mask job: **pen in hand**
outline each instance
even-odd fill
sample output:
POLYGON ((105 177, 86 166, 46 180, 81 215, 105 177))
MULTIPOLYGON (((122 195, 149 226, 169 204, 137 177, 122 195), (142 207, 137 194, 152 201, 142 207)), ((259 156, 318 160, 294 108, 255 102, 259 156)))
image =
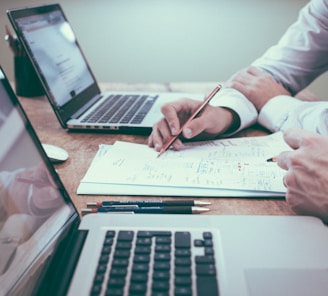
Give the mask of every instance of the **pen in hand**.
POLYGON ((168 141, 162 148, 159 153, 157 157, 159 157, 169 149, 169 148, 179 136, 187 125, 197 116, 198 116, 201 111, 205 108, 210 101, 216 94, 221 88, 221 85, 216 86, 213 90, 198 107, 192 114, 189 118, 182 126, 176 135, 172 136, 168 141))
POLYGON ((266 160, 268 162, 277 162, 277 156, 274 156, 266 160))

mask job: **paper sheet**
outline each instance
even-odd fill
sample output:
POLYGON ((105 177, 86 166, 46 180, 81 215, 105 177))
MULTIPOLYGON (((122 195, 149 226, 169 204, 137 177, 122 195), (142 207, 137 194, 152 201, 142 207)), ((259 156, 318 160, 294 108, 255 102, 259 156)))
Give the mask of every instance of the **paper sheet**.
POLYGON ((274 163, 266 162, 266 159, 279 154, 282 150, 291 150, 283 141, 281 132, 269 136, 236 138, 202 142, 195 142, 186 144, 186 149, 179 151, 169 150, 157 159, 158 152, 146 145, 124 142, 117 142, 112 146, 100 145, 99 150, 87 172, 81 181, 77 194, 139 195, 214 196, 283 196, 286 190, 283 184, 282 179, 285 172, 274 163))

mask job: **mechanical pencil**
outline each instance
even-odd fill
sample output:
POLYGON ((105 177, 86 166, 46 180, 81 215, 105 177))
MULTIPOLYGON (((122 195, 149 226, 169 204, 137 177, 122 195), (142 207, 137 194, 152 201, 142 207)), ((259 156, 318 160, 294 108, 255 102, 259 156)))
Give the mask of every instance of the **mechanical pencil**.
POLYGON ((129 212, 139 214, 148 214, 152 213, 157 214, 197 214, 209 211, 209 209, 208 208, 200 207, 190 207, 186 206, 188 207, 130 207, 132 208, 126 207, 107 207, 91 208, 83 209, 81 210, 82 214, 95 213, 106 213, 129 212))
POLYGON ((167 206, 204 206, 212 204, 210 202, 194 200, 152 200, 146 201, 148 200, 140 201, 129 200, 127 201, 121 200, 119 201, 113 201, 91 202, 87 202, 87 206, 90 207, 102 207, 123 206, 130 206, 134 205, 142 207, 167 206))

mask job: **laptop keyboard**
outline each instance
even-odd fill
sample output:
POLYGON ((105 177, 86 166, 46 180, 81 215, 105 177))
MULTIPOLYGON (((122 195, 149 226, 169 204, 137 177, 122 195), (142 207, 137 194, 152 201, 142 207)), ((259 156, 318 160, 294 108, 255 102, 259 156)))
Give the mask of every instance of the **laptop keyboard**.
POLYGON ((140 124, 148 112, 155 102, 158 96, 141 95, 129 94, 118 94, 114 95, 111 95, 97 108, 88 114, 81 122, 88 123, 103 123, 140 124))
POLYGON ((203 295, 219 295, 218 289, 212 233, 208 232, 199 233, 199 238, 192 238, 191 232, 153 231, 112 231, 107 231, 90 295, 203 295))

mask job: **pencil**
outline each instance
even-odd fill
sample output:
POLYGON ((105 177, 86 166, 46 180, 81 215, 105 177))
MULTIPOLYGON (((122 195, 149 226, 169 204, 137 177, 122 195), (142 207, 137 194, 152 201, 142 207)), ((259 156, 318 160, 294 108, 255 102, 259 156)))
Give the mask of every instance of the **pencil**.
POLYGON ((206 212, 210 210, 209 208, 191 206, 193 207, 183 207, 185 206, 179 207, 174 207, 168 206, 170 207, 144 207, 140 208, 130 207, 132 208, 124 207, 109 207, 89 208, 83 209, 81 210, 82 214, 95 213, 121 213, 128 212, 138 214, 152 214, 150 213, 157 214, 200 214, 206 212))
POLYGON ((172 136, 168 142, 163 146, 159 153, 157 157, 159 157, 169 149, 169 148, 179 136, 182 132, 185 127, 197 116, 199 115, 201 111, 205 108, 210 101, 216 94, 221 88, 221 85, 219 85, 212 90, 212 91, 198 107, 192 114, 188 120, 184 123, 176 135, 172 136))
POLYGON ((277 156, 274 156, 268 159, 267 158, 267 162, 277 162, 277 156))
POLYGON ((90 207, 110 207, 131 206, 144 207, 165 206, 204 206, 209 205, 212 203, 206 201, 190 200, 150 200, 144 201, 146 200, 139 201, 131 200, 123 201, 125 200, 121 200, 117 201, 113 201, 91 202, 87 202, 87 206, 90 207))

